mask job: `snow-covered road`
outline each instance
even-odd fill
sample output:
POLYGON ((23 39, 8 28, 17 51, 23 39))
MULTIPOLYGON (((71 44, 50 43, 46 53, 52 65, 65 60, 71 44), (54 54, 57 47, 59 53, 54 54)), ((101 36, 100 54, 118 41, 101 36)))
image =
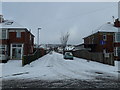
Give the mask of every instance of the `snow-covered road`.
POLYGON ((77 58, 74 57, 74 60, 67 60, 63 59, 63 55, 55 52, 51 53, 53 54, 48 54, 26 66, 22 67, 22 61, 20 60, 12 60, 7 62, 9 63, 4 64, 0 64, 0 65, 2 69, 2 73, 0 77, 4 79, 28 79, 51 80, 60 80, 69 79, 92 80, 90 79, 94 80, 96 76, 110 77, 108 78, 113 77, 115 79, 119 78, 118 77, 118 64, 117 62, 116 66, 105 65, 97 62, 91 62, 93 61, 87 62, 88 61, 83 59, 77 58))

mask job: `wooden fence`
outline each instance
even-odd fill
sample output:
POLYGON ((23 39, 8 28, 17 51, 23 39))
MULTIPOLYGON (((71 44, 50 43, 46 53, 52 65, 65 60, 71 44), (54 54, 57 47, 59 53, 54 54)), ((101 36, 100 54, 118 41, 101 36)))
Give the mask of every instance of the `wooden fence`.
POLYGON ((75 57, 86 59, 89 61, 90 61, 90 60, 99 62, 104 64, 113 65, 114 67, 114 58, 113 53, 106 53, 106 54, 94 52, 95 53, 84 50, 80 50, 78 51, 74 51, 73 54, 75 57))

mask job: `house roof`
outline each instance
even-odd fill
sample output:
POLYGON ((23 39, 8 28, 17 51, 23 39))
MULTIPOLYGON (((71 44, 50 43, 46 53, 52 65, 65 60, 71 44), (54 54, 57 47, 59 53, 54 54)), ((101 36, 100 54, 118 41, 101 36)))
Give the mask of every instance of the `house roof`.
POLYGON ((23 29, 26 30, 31 33, 31 35, 35 36, 29 31, 29 29, 28 28, 23 26, 12 20, 4 20, 4 22, 0 23, 0 28, 5 29, 3 28, 8 29, 14 29, 19 30, 23 29))
MULTIPOLYGON (((114 24, 113 24, 109 22, 107 23, 106 23, 102 25, 93 31, 92 34, 88 35, 87 37, 92 35, 98 32, 107 32, 105 33, 110 32, 114 32, 112 33, 116 32, 120 32, 120 27, 115 27, 114 24)), ((86 38, 85 36, 83 39, 86 38)))
POLYGON ((0 28, 26 28, 26 29, 28 28, 24 27, 16 22, 12 20, 4 20, 4 22, 2 23, 0 23, 0 28))
POLYGON ((113 26, 115 25, 109 22, 107 23, 106 23, 96 29, 95 32, 99 32, 97 31, 102 32, 118 32, 118 28, 119 30, 120 28, 113 26))

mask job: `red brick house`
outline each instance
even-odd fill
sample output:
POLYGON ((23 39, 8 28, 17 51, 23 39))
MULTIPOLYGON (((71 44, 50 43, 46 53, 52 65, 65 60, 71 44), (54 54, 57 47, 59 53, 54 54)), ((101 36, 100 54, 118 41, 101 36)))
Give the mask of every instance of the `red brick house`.
POLYGON ((22 59, 23 54, 24 55, 32 54, 33 52, 34 40, 34 36, 27 28, 20 25, 14 21, 10 20, 4 20, 2 15, 0 15, 0 60, 12 59, 17 60, 15 59, 19 60, 22 59))
POLYGON ((96 30, 96 32, 82 39, 84 39, 85 48, 91 48, 91 52, 97 52, 110 53, 114 53, 114 56, 115 60, 120 60, 120 23, 119 19, 116 19, 114 23, 115 24, 113 24, 109 22, 103 25, 96 30))

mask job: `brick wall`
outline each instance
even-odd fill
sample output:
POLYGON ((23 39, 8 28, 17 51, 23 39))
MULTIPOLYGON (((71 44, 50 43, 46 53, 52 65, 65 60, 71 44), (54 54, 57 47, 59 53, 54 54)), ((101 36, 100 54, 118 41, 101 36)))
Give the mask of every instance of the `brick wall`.
POLYGON ((96 33, 92 35, 85 38, 84 39, 84 44, 95 44, 97 45, 93 48, 92 49, 93 52, 103 52, 103 49, 106 49, 108 53, 109 52, 113 52, 114 50, 114 45, 113 34, 115 33, 109 33, 100 32, 96 33), (103 39, 103 34, 106 34, 107 36, 107 40, 106 40, 104 45, 100 44, 100 43, 103 39))

